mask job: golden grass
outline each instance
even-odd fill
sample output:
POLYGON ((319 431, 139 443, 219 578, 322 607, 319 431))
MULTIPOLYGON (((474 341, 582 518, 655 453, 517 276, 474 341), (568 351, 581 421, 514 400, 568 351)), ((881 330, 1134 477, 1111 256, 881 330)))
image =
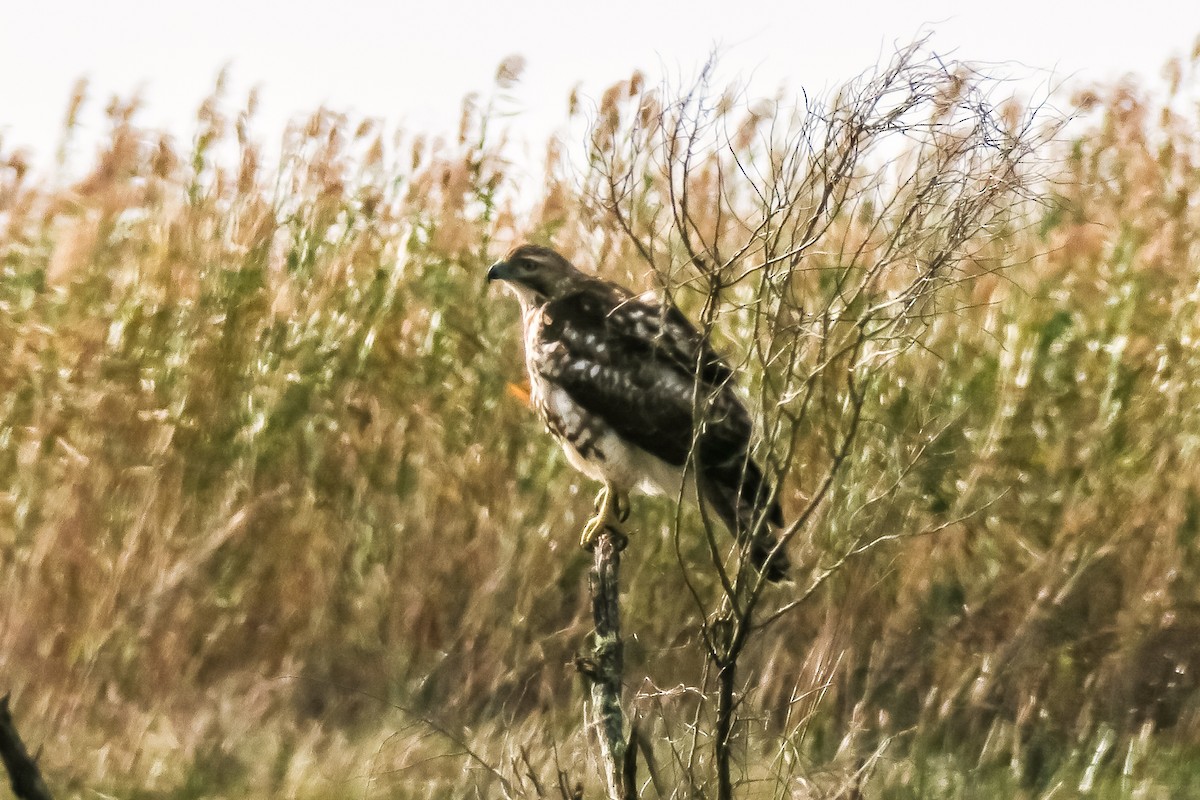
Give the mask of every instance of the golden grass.
MULTIPOLYGON (((553 146, 545 186, 514 185, 493 120, 471 105, 455 142, 392 133, 323 110, 289 130, 281 163, 264 166, 248 108, 233 115, 216 98, 205 104, 191 152, 137 126, 133 104, 110 105, 111 133, 82 178, 68 187, 34 183, 20 156, 0 151, 0 659, 19 723, 61 796, 204 797, 429 797, 534 793, 558 786, 557 770, 594 785, 587 740, 577 729, 581 693, 569 662, 589 629, 577 537, 593 489, 571 472, 510 387, 521 378, 515 310, 486 289, 485 266, 513 239, 538 238, 629 283, 639 280, 638 261, 618 230, 585 199, 553 146)), ((926 435, 916 478, 889 512, 863 518, 831 511, 821 535, 835 542, 847 525, 947 527, 935 536, 904 538, 855 564, 762 641, 748 668, 747 774, 802 796, 831 796, 861 762, 882 797, 973 796, 973 786, 1026 797, 1082 793, 1089 782, 1106 796, 1171 796, 1189 786, 1200 729, 1200 240, 1200 118, 1154 106, 1136 86, 1096 89, 1087 131, 1052 154, 1061 175, 1051 207, 1006 236, 1010 280, 975 283, 974 307, 938 319, 872 402, 872 441, 841 485, 833 507, 847 509, 879 487, 881 470, 926 435), (960 508, 983 509, 955 523, 960 508)), ((627 567, 630 687, 655 736, 697 705, 697 613, 674 570, 670 504, 641 501, 627 567)), ((644 90, 638 77, 615 87, 600 117, 644 90)), ((1194 61, 1172 79, 1179 93, 1197 87, 1194 61)), ((520 63, 502 65, 499 82, 516 80, 520 63)), ((795 507, 804 486, 790 485, 782 500, 795 507)))

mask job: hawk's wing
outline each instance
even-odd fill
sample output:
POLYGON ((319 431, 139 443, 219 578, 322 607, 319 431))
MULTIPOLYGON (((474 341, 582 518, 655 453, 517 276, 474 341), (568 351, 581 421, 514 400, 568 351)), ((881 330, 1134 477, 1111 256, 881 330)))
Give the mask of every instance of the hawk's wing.
MULTIPOLYGON (((695 443, 695 460, 701 491, 733 531, 746 528, 752 515, 761 512, 769 493, 760 471, 749 455, 752 427, 749 416, 732 389, 732 372, 676 307, 630 297, 608 284, 596 280, 576 292, 551 302, 544 308, 537 365, 540 375, 563 388, 579 406, 601 418, 626 440, 677 467, 684 464, 695 443), (699 409, 705 422, 696 435, 695 410, 699 409)), ((773 524, 782 525, 782 514, 776 502, 766 511, 773 524)))
POLYGON ((550 303, 544 307, 537 367, 543 377, 566 390, 573 400, 593 415, 600 417, 622 437, 671 464, 683 465, 692 447, 694 408, 701 407, 710 396, 718 403, 727 394, 732 401, 731 415, 744 418, 746 439, 750 436, 748 417, 723 383, 731 378, 731 370, 703 343, 702 338, 675 307, 665 309, 624 295, 605 284, 599 282, 550 303))

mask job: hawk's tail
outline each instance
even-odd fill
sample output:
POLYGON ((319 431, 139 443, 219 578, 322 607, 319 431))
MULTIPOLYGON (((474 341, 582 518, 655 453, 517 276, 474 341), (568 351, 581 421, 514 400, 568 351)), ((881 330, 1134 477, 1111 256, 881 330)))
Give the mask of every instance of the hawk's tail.
POLYGON ((787 579, 790 565, 787 555, 784 551, 776 549, 779 543, 775 534, 768 530, 762 530, 754 537, 749 546, 749 555, 752 564, 768 581, 777 582, 787 579))
MULTIPOLYGON (((779 540, 770 528, 783 526, 782 510, 777 500, 771 499, 771 490, 758 465, 743 452, 732 457, 700 459, 698 465, 702 494, 727 527, 745 547, 752 564, 769 581, 776 582, 786 579, 790 564, 785 552, 778 548, 779 540), (754 532, 748 544, 745 539, 754 532)), ((700 456, 705 455, 702 442, 700 456)))

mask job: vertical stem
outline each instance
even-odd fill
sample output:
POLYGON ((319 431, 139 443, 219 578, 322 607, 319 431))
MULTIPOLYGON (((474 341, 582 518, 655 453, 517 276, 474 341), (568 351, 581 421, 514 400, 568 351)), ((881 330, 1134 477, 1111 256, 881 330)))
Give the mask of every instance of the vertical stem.
POLYGON ((24 800, 51 800, 51 794, 40 773, 35 759, 30 756, 18 733, 9 708, 9 695, 5 694, 0 700, 0 757, 9 774, 12 790, 15 796, 24 800))
POLYGON ((606 529, 597 538, 594 549, 594 564, 589 576, 594 624, 592 651, 581 670, 590 682, 591 710, 598 736, 608 796, 614 800, 625 800, 636 797, 631 777, 625 775, 624 766, 626 752, 625 723, 621 700, 623 677, 623 643, 620 632, 619 587, 620 550, 623 545, 623 535, 616 535, 606 529))
POLYGON ((716 760, 718 800, 732 800, 733 792, 731 773, 731 741, 734 718, 734 689, 736 677, 736 659, 725 663, 719 667, 717 674, 718 691, 715 727, 715 752, 716 760))

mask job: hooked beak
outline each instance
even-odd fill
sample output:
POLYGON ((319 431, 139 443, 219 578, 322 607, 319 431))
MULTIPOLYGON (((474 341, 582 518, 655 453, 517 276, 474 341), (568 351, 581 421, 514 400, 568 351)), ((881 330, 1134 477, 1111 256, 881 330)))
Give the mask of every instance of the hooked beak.
POLYGON ((497 280, 507 280, 510 276, 510 268, 508 262, 504 261, 498 261, 489 268, 487 275, 487 281, 490 283, 497 280))

